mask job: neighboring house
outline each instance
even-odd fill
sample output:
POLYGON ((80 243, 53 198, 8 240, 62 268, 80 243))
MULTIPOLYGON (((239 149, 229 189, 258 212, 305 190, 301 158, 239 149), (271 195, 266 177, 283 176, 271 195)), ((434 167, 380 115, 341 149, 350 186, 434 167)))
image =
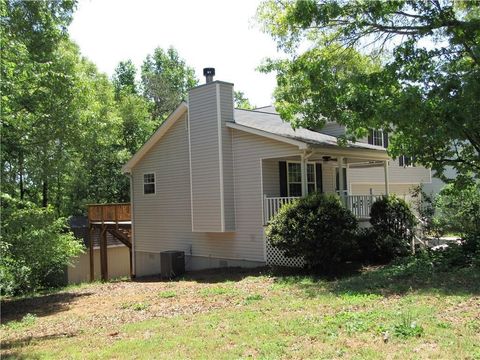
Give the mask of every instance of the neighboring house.
MULTIPOLYGON (((85 282, 90 280, 89 245, 90 247, 88 218, 81 216, 74 216, 69 219, 70 229, 76 238, 81 239, 87 251, 72 259, 72 264, 66 268, 65 280, 68 284, 85 282)), ((106 241, 108 249, 108 260, 109 278, 111 279, 129 276, 130 272, 129 265, 129 249, 108 232, 106 235, 106 241)), ((94 250, 94 278, 100 280, 101 276, 100 269, 100 237, 101 239, 100 229, 93 229, 90 234, 90 238, 93 242, 94 250)))
MULTIPOLYGON (((423 184, 423 191, 427 194, 435 196, 439 194, 442 189, 442 188, 447 184, 438 177, 433 174, 431 183, 429 183, 423 184)), ((456 170, 451 166, 446 166, 444 171, 444 175, 447 179, 451 179, 452 180, 456 178, 457 174, 456 170)))
MULTIPOLYGON (((365 143, 350 143, 343 147, 337 145, 337 137, 305 129, 294 130, 269 108, 242 110, 233 108, 233 84, 207 79, 207 83, 189 91, 188 103, 182 103, 123 168, 123 172, 130 176, 133 227, 134 273, 138 276, 160 273, 160 252, 168 250, 180 250, 185 252, 187 269, 211 268, 229 266, 258 266, 277 263, 294 264, 296 260, 286 261, 279 252, 265 244, 264 227, 270 217, 274 215, 282 204, 313 191, 340 194, 345 204, 363 221, 368 217, 370 206, 375 197, 368 194, 371 187, 377 193, 389 192, 390 182, 396 173, 407 169, 387 165, 389 158, 383 147, 365 143)), ((411 185, 430 175, 426 169, 413 169, 412 174, 403 178, 411 185)))

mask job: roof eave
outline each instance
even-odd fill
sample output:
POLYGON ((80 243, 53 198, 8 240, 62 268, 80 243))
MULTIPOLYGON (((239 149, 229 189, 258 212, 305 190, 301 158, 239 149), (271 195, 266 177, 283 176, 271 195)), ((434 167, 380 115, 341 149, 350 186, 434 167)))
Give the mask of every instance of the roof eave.
POLYGON ((184 113, 188 110, 188 106, 186 102, 182 102, 167 118, 151 137, 147 141, 132 157, 128 162, 123 165, 121 170, 123 174, 131 173, 132 168, 142 159, 145 155, 163 136, 184 113))
POLYGON ((275 134, 262 130, 234 123, 227 123, 226 126, 230 128, 243 131, 268 138, 286 143, 296 146, 298 146, 299 149, 304 150, 308 149, 310 147, 308 143, 293 139, 283 136, 275 134))

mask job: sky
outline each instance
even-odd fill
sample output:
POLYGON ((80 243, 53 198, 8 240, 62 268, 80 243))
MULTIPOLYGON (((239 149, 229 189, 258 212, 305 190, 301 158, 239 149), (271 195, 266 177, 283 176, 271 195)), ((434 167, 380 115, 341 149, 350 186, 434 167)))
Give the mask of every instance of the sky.
POLYGON ((235 89, 244 92, 253 104, 259 107, 272 103, 272 95, 275 84, 275 74, 262 74, 255 69, 267 57, 279 57, 274 41, 267 35, 262 33, 253 20, 259 0, 225 0, 221 1, 207 0, 196 1, 192 0, 80 0, 69 30, 70 36, 80 47, 82 54, 96 64, 99 70, 111 76, 119 61, 131 59, 139 70, 144 58, 157 47, 167 48, 173 45, 189 66, 193 67, 200 82, 204 84, 203 67, 214 67, 216 71, 215 79, 234 83, 235 89))

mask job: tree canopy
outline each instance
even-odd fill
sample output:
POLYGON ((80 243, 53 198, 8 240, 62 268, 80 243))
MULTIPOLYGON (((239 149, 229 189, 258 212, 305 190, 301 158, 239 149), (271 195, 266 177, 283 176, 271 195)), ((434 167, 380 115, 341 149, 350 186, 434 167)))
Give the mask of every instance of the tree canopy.
POLYGON ((95 65, 82 56, 77 46, 69 40, 67 28, 75 8, 75 1, 31 1, 1 0, 2 52, 1 60, 2 160, 2 191, 12 197, 44 207, 51 205, 57 215, 71 216, 84 213, 86 203, 129 201, 128 178, 121 174, 121 167, 141 146, 185 95, 188 88, 196 83, 193 72, 172 48, 166 51, 156 49, 153 57, 148 57, 145 62, 149 64, 142 75, 152 75, 149 84, 154 85, 154 74, 173 91, 155 94, 155 99, 163 106, 161 112, 151 97, 141 91, 142 85, 137 78, 137 70, 131 60, 120 61, 111 80, 98 71, 95 65))
POLYGON ((148 55, 142 66, 141 73, 141 78, 144 95, 146 98, 153 102, 152 116, 161 121, 178 106, 180 102, 186 99, 188 90, 198 84, 198 80, 195 76, 194 70, 186 64, 184 59, 182 59, 175 48, 171 47, 166 50, 160 48, 156 48, 152 55, 148 55))
POLYGON ((116 68, 112 81, 115 88, 115 92, 117 97, 118 98, 122 92, 126 93, 137 94, 138 92, 136 80, 136 74, 137 72, 135 66, 130 59, 125 61, 120 61, 116 68))
POLYGON ((250 102, 250 101, 242 91, 234 91, 234 105, 236 108, 249 110, 254 109, 255 105, 254 107, 250 102))
POLYGON ((265 72, 277 72, 276 108, 284 118, 292 122, 294 126, 322 127, 327 119, 346 125, 352 140, 365 136, 367 129, 384 129, 392 133, 389 149, 391 156, 414 155, 417 162, 432 168, 442 175, 445 166, 453 166, 459 174, 479 178, 480 171, 480 2, 436 0, 422 1, 407 0, 383 2, 377 1, 360 1, 318 0, 284 1, 269 0, 262 3, 258 10, 258 19, 264 30, 272 36, 287 55, 287 59, 266 61, 261 68, 265 72))

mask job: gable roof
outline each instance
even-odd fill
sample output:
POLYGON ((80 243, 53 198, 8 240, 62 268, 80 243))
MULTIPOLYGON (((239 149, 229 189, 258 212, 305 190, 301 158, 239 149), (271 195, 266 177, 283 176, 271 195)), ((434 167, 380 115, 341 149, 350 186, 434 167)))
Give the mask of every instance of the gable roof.
POLYGON ((140 161, 143 157, 163 136, 171 127, 183 114, 187 112, 189 106, 184 102, 182 102, 167 118, 160 126, 156 131, 147 141, 133 156, 127 163, 122 166, 122 173, 130 173, 132 168, 140 161))
MULTIPOLYGON (((338 148, 340 146, 336 137, 303 128, 293 129, 290 124, 282 120, 280 116, 275 110, 273 106, 268 106, 252 110, 234 109, 234 123, 227 123, 228 127, 252 133, 258 135, 270 138, 297 146, 301 149, 305 149, 309 147, 321 147, 338 148)), ((169 116, 156 131, 140 149, 122 168, 122 173, 130 173, 132 169, 143 157, 163 136, 178 119, 189 110, 187 103, 183 102, 169 116)), ((351 150, 355 149, 372 150, 387 153, 383 147, 362 143, 358 143, 348 142, 346 146, 341 148, 351 150)))
MULTIPOLYGON (((290 124, 282 120, 279 114, 274 112, 273 107, 265 107, 253 110, 235 109, 234 116, 235 124, 240 125, 246 128, 245 130, 251 129, 258 130, 302 143, 312 146, 331 147, 335 147, 339 146, 337 137, 310 130, 303 128, 293 129, 290 124)), ((347 142, 346 148, 356 148, 373 150, 386 151, 383 147, 362 143, 347 142)))

